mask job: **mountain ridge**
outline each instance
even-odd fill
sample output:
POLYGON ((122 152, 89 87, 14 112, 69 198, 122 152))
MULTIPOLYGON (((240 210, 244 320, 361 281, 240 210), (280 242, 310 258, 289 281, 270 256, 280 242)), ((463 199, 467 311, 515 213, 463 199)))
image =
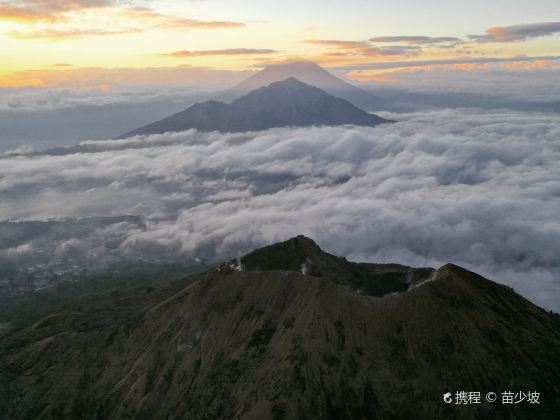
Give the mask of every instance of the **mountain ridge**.
POLYGON ((382 296, 392 293, 403 292, 414 286, 431 278, 435 271, 432 267, 416 268, 395 264, 356 263, 350 262, 345 258, 335 256, 324 251, 311 239, 302 235, 298 235, 285 241, 261 248, 223 264, 220 268, 224 269, 231 268, 246 271, 293 271, 316 277, 329 279, 340 285, 348 286, 360 294, 368 296, 382 296))
POLYGON ((119 138, 131 137, 136 135, 159 134, 166 132, 182 131, 193 128, 202 131, 236 132, 255 131, 281 127, 297 127, 315 125, 350 125, 373 126, 391 121, 365 112, 343 99, 332 96, 320 89, 306 84, 290 76, 290 78, 255 90, 229 104, 222 103, 214 100, 196 104, 183 111, 120 136, 119 138))
POLYGON ((505 287, 450 263, 440 267, 429 280, 404 291, 377 296, 360 295, 351 285, 338 282, 320 272, 320 276, 301 273, 299 263, 313 257, 319 272, 335 257, 338 269, 351 271, 342 258, 325 253, 309 238, 297 237, 252 252, 203 273, 193 275, 168 288, 155 286, 126 297, 114 296, 107 301, 51 314, 38 322, 0 338, 0 410, 10 419, 99 418, 296 419, 457 418, 461 419, 554 418, 560 395, 560 320, 505 287), (489 392, 529 390, 540 392, 540 404, 503 405, 498 402, 458 406, 443 403, 442 394, 459 390, 489 392), (264 261, 271 265, 256 267, 264 261))

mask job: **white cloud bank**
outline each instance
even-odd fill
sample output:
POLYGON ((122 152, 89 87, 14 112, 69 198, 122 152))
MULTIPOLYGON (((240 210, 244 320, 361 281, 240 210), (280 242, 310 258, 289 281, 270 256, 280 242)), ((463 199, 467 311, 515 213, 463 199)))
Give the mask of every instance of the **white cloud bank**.
MULTIPOLYGON (((6 156, 0 160, 0 218, 42 219, 90 215, 138 214, 145 218, 145 224, 118 224, 118 233, 107 229, 95 232, 98 243, 105 234, 111 236, 112 247, 125 255, 164 249, 178 256, 223 258, 299 234, 309 235, 329 252, 362 261, 390 261, 419 266, 438 266, 450 261, 509 285, 543 307, 560 310, 560 164, 560 118, 555 115, 469 110, 384 115, 401 122, 374 128, 340 127, 277 129, 257 133, 233 134, 187 132, 111 141, 83 143, 81 147, 58 155, 6 156)), ((25 243, 12 243, 1 251, 4 255, 25 243)), ((52 247, 63 253, 62 241, 52 247)), ((65 240, 90 241, 77 236, 65 240)), ((72 249, 80 248, 75 241, 71 241, 72 249)))
MULTIPOLYGON (((186 98, 207 96, 211 94, 201 89, 188 89, 175 87, 171 88, 146 88, 110 89, 103 86, 87 89, 51 88, 53 89, 39 88, 0 89, 0 113, 21 112, 59 111, 84 107, 104 107, 110 105, 147 104, 159 101, 181 101, 186 98)), ((28 118, 34 118, 31 114, 28 118)))

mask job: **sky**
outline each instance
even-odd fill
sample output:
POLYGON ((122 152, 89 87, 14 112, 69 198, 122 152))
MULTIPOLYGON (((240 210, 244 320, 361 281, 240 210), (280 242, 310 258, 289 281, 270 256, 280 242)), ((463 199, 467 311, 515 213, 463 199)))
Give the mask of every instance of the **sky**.
POLYGON ((235 72, 256 70, 270 63, 298 58, 311 59, 328 68, 341 69, 351 81, 382 83, 396 81, 394 75, 404 69, 410 74, 410 64, 405 67, 400 63, 413 63, 429 71, 423 64, 436 60, 450 66, 468 60, 504 59, 513 61, 519 67, 550 66, 550 59, 560 55, 560 3, 555 0, 502 0, 492 1, 472 0, 468 2, 431 0, 419 2, 410 0, 376 1, 357 0, 316 2, 310 0, 286 1, 220 0, 162 1, 138 0, 0 0, 0 88, 59 87, 106 91, 121 85, 213 85, 236 79, 235 72), (515 61, 522 56, 536 59, 522 62, 515 61), (392 69, 378 70, 380 63, 392 69))
POLYGON ((94 229, 90 234, 36 237, 12 246, 0 245, 0 260, 84 254, 97 260, 115 254, 141 257, 163 251, 175 257, 223 258, 299 234, 309 235, 328 251, 362 261, 390 261, 419 266, 454 262, 511 286, 544 307, 558 310, 560 267, 555 251, 560 247, 559 203, 560 73, 560 4, 559 0, 381 1, 160 0, 0 0, 0 220, 44 220, 91 216, 137 215, 142 223, 126 222, 94 229), (186 132, 121 140, 107 140, 213 97, 270 64, 299 59, 312 60, 342 78, 387 100, 381 115, 399 122, 374 128, 314 127, 230 134, 186 132))

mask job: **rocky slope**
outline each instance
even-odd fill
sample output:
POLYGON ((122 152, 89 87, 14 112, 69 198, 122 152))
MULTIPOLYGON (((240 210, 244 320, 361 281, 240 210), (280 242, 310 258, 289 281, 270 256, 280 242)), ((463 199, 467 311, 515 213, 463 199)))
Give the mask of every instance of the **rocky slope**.
POLYGON ((560 399, 560 322, 557 316, 540 309, 509 289, 450 263, 434 271, 394 265, 354 264, 321 251, 310 239, 299 237, 262 249, 172 285, 152 288, 126 297, 115 297, 70 311, 55 312, 31 326, 15 331, 0 339, 0 418, 9 419, 167 419, 278 419, 477 418, 554 418, 560 399), (499 402, 462 406, 444 404, 442 393, 460 391, 540 391, 540 405, 503 405, 499 402), (367 296, 362 289, 369 284, 378 296, 367 296))

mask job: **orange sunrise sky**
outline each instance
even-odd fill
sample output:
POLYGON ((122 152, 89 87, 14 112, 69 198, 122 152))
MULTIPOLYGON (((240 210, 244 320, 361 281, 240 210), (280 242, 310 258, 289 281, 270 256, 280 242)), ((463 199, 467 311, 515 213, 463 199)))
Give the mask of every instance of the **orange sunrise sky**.
POLYGON ((528 8, 523 0, 491 1, 473 0, 467 3, 452 1, 322 1, 235 1, 47 0, 0 0, 0 87, 75 87, 105 90, 121 84, 153 85, 166 84, 210 84, 222 77, 220 71, 254 71, 269 63, 295 59, 310 59, 325 67, 342 69, 347 78, 359 82, 385 82, 398 80, 394 77, 400 73, 440 71, 475 71, 490 67, 514 71, 520 68, 556 68, 560 51, 560 2, 553 0, 536 0, 528 8))

